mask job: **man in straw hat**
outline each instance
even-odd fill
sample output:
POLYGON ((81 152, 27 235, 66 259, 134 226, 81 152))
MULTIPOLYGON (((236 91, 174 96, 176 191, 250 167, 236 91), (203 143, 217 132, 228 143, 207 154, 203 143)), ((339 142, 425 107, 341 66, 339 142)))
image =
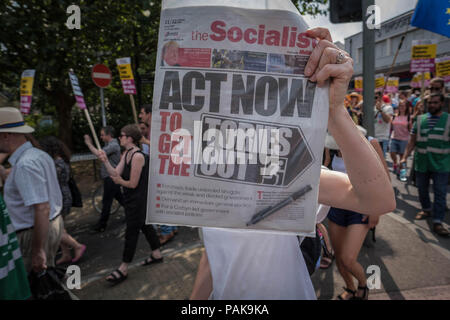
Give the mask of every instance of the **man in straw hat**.
MULTIPOLYGON (((6 180, 4 188, 4 197, 10 216, 12 224, 15 229, 27 272, 34 271, 38 273, 43 271, 49 266, 53 266, 56 253, 60 243, 61 234, 63 229, 63 221, 60 215, 62 207, 62 197, 53 160, 48 154, 32 146, 26 135, 32 133, 34 129, 25 124, 23 117, 18 109, 9 107, 1 107, 0 112, 0 153, 6 153, 10 155, 9 159, 12 169, 6 180)), ((0 175, 5 175, 5 168, 0 165, 0 175)))

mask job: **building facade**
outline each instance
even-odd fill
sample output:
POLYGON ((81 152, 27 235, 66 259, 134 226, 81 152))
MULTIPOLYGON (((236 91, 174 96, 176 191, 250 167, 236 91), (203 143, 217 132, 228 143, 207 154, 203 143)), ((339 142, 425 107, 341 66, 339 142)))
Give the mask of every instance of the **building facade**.
MULTIPOLYGON (((375 30, 375 66, 376 74, 381 73, 387 74, 391 67, 400 42, 403 35, 406 35, 403 43, 396 60, 391 76, 395 76, 400 77, 400 88, 405 87, 409 87, 413 74, 409 72, 410 68, 412 40, 435 40, 437 44, 437 57, 450 55, 450 38, 422 29, 411 26, 410 23, 414 10, 412 10, 382 23, 380 29, 375 30)), ((362 76, 363 70, 363 32, 345 38, 345 50, 350 53, 354 61, 354 76, 362 76)))

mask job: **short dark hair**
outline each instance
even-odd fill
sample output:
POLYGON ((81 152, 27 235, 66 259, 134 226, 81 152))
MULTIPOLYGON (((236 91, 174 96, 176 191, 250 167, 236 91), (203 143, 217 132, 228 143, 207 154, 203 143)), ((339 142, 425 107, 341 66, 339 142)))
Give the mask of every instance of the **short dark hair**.
POLYGON ((138 125, 134 124, 129 124, 122 128, 121 131, 127 136, 132 138, 133 142, 135 145, 139 145, 142 135, 138 125))
POLYGON ((47 136, 40 140, 39 142, 42 150, 46 152, 54 159, 59 156, 60 157, 67 163, 70 163, 71 155, 71 153, 68 147, 60 140, 53 136, 47 136))
POLYGON ((150 104, 145 104, 141 106, 141 109, 145 109, 144 110, 146 114, 152 113, 152 105, 150 104))
POLYGON ((106 127, 102 127, 101 130, 103 130, 106 136, 107 135, 108 135, 112 137, 113 139, 115 136, 115 129, 111 126, 104 126, 106 127))
POLYGON ((433 97, 439 97, 441 102, 444 102, 445 100, 445 96, 441 93, 434 93, 430 94, 430 100, 433 97))

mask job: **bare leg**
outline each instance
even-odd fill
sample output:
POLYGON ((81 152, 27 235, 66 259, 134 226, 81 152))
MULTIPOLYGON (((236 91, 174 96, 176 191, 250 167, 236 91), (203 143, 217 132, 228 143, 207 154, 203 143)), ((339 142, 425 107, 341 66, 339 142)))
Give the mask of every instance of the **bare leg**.
POLYGON ((64 228, 63 234, 61 240, 61 245, 63 248, 63 245, 70 248, 70 247, 74 249, 74 250, 75 256, 74 254, 75 260, 77 257, 78 259, 81 253, 82 255, 84 245, 81 244, 68 234, 66 230, 64 228))
POLYGON ((397 166, 397 154, 396 152, 392 152, 390 153, 391 157, 392 161, 393 161, 393 165, 396 166, 397 166))
POLYGON ((62 252, 62 257, 55 264, 59 264, 70 261, 72 260, 71 249, 72 247, 74 250, 75 254, 75 258, 79 258, 80 254, 82 254, 84 246, 78 242, 72 237, 67 233, 66 229, 64 229, 62 235, 61 240, 61 244, 60 244, 62 252))
POLYGON ((332 253, 333 249, 330 240, 328 232, 326 228, 322 223, 318 223, 317 225, 321 232, 323 236, 325 244, 329 252, 332 253))
MULTIPOLYGON (((344 280, 347 288, 351 290, 356 291, 356 287, 354 283, 353 277, 351 275, 344 266, 342 257, 344 250, 344 241, 346 230, 347 228, 340 226, 329 220, 329 234, 334 248, 336 260, 336 264, 339 272, 344 280)), ((343 292, 340 296, 345 300, 352 298, 351 294, 347 292, 343 292)))
MULTIPOLYGON (((364 240, 369 229, 367 225, 363 224, 354 224, 349 226, 348 226, 343 239, 343 246, 344 250, 341 252, 341 256, 343 265, 348 272, 358 280, 358 285, 362 287, 366 287, 366 276, 363 267, 357 262, 357 258, 364 240)), ((362 296, 364 290, 358 290, 357 296, 362 296)))
POLYGON ((160 249, 157 249, 152 251, 152 256, 157 259, 160 259, 162 256, 160 249))

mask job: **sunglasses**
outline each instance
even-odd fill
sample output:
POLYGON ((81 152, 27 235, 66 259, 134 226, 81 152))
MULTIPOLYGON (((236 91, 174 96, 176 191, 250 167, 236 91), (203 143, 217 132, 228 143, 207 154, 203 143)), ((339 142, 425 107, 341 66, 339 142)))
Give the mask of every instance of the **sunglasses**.
POLYGON ((436 87, 432 87, 431 86, 430 91, 440 91, 443 89, 439 87, 440 88, 436 87))

